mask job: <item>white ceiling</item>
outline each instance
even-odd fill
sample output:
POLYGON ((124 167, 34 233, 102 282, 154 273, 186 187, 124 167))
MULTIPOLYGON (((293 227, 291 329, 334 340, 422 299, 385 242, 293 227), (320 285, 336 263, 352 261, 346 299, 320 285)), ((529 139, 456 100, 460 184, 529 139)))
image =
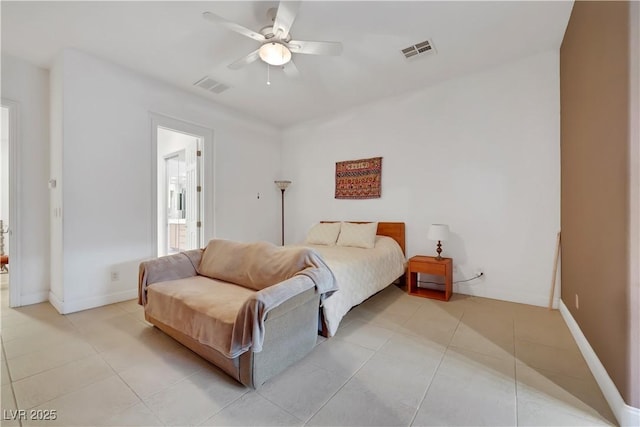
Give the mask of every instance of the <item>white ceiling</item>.
POLYGON ((341 41, 345 51, 338 57, 293 55, 301 75, 298 79, 287 78, 280 69, 271 69, 271 86, 266 85, 266 64, 258 61, 238 71, 228 70, 227 65, 258 47, 257 42, 209 23, 202 18, 202 12, 210 11, 255 30, 267 25, 266 10, 278 5, 273 1, 231 2, 144 1, 14 2, 2 0, 1 5, 2 51, 48 69, 60 50, 67 47, 76 48, 180 87, 279 126, 288 126, 304 120, 319 117, 357 105, 431 85, 440 81, 543 51, 559 49, 573 4, 568 1, 473 1, 469 2, 393 1, 303 1, 291 31, 294 39, 341 41), (433 40, 437 54, 406 60, 399 50, 427 39, 433 40), (206 75, 233 87, 218 96, 191 85, 206 75))

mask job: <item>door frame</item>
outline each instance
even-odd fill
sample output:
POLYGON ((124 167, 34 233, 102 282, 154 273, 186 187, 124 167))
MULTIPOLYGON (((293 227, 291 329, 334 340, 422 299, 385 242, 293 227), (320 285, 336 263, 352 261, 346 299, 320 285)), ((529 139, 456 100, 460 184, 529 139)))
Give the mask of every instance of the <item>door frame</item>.
POLYGON ((18 196, 21 192, 21 182, 19 173, 20 155, 18 142, 20 129, 19 126, 19 106, 18 102, 8 99, 2 98, 0 103, 3 107, 8 108, 9 116, 8 154, 9 194, 9 248, 8 252, 10 257, 9 262, 10 275, 9 286, 9 303, 10 307, 18 307, 22 305, 21 298, 22 283, 21 254, 21 223, 20 225, 21 211, 18 196))
POLYGON ((151 225, 151 239, 150 254, 152 258, 157 257, 158 237, 157 225, 158 219, 157 207, 158 199, 157 195, 158 177, 157 158, 158 154, 157 139, 159 127, 173 130, 202 139, 201 173, 201 183, 202 187, 201 202, 201 219, 202 223, 201 234, 201 246, 216 235, 214 210, 215 198, 215 189, 214 158, 215 154, 214 133, 212 129, 196 124, 158 113, 150 112, 151 130, 151 225))

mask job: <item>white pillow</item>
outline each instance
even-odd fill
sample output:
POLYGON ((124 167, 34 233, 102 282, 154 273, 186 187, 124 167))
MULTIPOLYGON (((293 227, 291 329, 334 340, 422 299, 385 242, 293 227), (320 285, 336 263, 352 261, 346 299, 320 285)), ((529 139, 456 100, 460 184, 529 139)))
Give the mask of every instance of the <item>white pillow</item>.
POLYGON ((341 223, 337 222, 333 223, 321 223, 317 224, 310 229, 307 235, 306 242, 308 244, 313 244, 334 246, 338 238, 341 228, 341 223))
POLYGON ((340 234, 337 243, 340 246, 349 246, 363 248, 367 249, 374 248, 378 222, 360 224, 345 222, 343 222, 341 228, 340 234))

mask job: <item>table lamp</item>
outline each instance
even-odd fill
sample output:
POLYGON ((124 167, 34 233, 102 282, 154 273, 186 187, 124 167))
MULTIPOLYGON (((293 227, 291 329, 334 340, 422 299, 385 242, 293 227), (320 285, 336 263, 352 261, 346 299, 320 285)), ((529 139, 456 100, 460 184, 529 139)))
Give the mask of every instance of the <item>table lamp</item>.
POLYGON ((436 260, 442 260, 441 253, 442 251, 441 246, 441 242, 447 240, 449 236, 449 226, 445 224, 433 224, 429 227, 427 238, 430 240, 437 241, 437 254, 436 260))

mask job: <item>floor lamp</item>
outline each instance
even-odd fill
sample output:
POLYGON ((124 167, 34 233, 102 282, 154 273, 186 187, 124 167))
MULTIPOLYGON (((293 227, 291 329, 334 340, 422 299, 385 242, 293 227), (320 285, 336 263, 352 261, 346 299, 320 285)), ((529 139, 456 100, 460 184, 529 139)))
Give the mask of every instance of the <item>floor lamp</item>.
POLYGON ((282 242, 282 246, 284 246, 284 195, 285 191, 287 188, 291 183, 291 181, 285 180, 276 180, 274 182, 281 191, 281 213, 282 225, 281 223, 282 230, 281 228, 282 236, 281 240, 282 242))

